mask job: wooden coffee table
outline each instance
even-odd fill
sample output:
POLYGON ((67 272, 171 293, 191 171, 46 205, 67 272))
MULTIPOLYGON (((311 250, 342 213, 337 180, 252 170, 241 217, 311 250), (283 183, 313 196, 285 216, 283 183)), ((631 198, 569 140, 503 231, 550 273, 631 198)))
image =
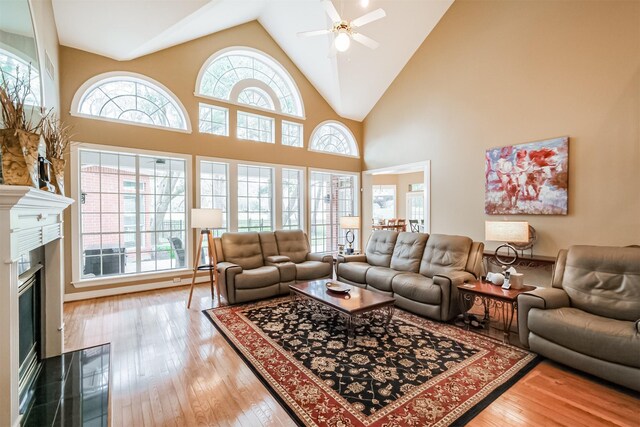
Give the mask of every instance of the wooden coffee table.
POLYGON ((509 343, 509 335, 512 324, 515 311, 517 308, 517 298, 519 294, 536 289, 535 286, 524 285, 521 289, 511 289, 505 290, 500 286, 485 282, 479 281, 472 281, 458 286, 459 302, 462 313, 466 312, 467 303, 471 301, 474 304, 480 304, 484 305, 484 321, 489 321, 489 309, 493 307, 502 311, 503 332, 504 336, 503 341, 509 343))
POLYGON ((351 290, 348 294, 344 294, 328 291, 325 285, 330 279, 297 283, 289 286, 291 295, 294 300, 300 298, 304 300, 310 300, 333 310, 346 320, 348 341, 348 346, 352 345, 355 334, 355 327, 358 321, 363 315, 377 311, 381 312, 384 316, 385 327, 387 327, 394 313, 394 308, 395 298, 387 295, 346 284, 351 290))

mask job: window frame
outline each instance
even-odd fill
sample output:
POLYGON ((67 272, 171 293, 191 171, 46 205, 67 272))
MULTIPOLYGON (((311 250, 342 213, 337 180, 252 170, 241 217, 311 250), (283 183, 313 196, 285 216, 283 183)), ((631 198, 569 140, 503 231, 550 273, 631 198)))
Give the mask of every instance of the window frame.
POLYGON ((163 84, 152 78, 142 74, 125 71, 113 71, 100 74, 92 77, 82 84, 75 93, 72 100, 70 112, 72 116, 95 120, 99 120, 119 124, 145 127, 149 128, 182 133, 192 133, 192 127, 190 118, 186 109, 180 99, 169 89, 163 84), (135 80, 139 80, 149 85, 154 86, 166 95, 172 100, 184 119, 186 128, 183 129, 139 122, 123 120, 91 115, 80 112, 79 107, 85 96, 89 91, 99 86, 102 81, 115 80, 118 78, 126 78, 135 80))
POLYGON ((194 96, 235 105, 241 108, 245 107, 301 120, 306 120, 306 116, 304 102, 298 85, 289 72, 281 63, 266 53, 260 50, 246 46, 232 46, 220 50, 211 55, 203 64, 199 71, 195 84, 194 96), (218 98, 201 92, 201 82, 209 66, 217 59, 233 52, 256 58, 268 64, 271 68, 280 73, 280 77, 290 82, 291 86, 291 92, 299 103, 300 115, 295 115, 281 111, 280 100, 269 86, 258 80, 252 79, 243 79, 236 83, 232 90, 228 99, 218 98), (243 89, 254 86, 263 90, 271 96, 274 106, 273 110, 265 109, 237 102, 237 94, 234 98, 233 91, 240 93, 243 89))
MULTIPOLYGON (((237 140, 257 143, 276 144, 275 132, 276 130, 275 125, 276 119, 272 117, 266 116, 245 111, 241 110, 237 110, 236 115, 236 136, 235 134, 237 140), (239 119, 241 114, 261 120, 266 119, 271 123, 271 141, 265 141, 246 138, 243 138, 238 135, 238 131, 240 128, 239 124, 240 120, 239 119)), ((262 130, 258 129, 258 132, 262 132, 262 130)), ((250 128, 242 128, 247 130, 250 128)))
POLYGON ((360 158, 360 148, 358 143, 353 133, 349 127, 343 123, 336 120, 327 120, 318 124, 313 130, 309 139, 308 147, 308 151, 330 155, 333 155, 351 158, 360 158), (355 150, 356 154, 351 154, 335 153, 317 149, 313 148, 313 142, 315 138, 318 131, 323 127, 327 125, 332 125, 332 124, 345 129, 347 133, 347 137, 351 139, 351 141, 346 141, 353 144, 352 148, 355 150))
MULTIPOLYGON (((200 102, 198 105, 198 134, 209 135, 224 137, 230 137, 230 114, 228 108, 211 104, 200 102), (220 134, 209 132, 204 132, 200 130, 200 125, 202 120, 200 112, 201 113, 200 109, 204 107, 209 108, 213 110, 221 111, 225 113, 225 134, 222 135, 220 134)), ((214 122, 208 122, 213 123, 214 122)))
POLYGON ((190 220, 190 213, 192 206, 192 156, 183 154, 148 150, 117 146, 113 146, 80 142, 72 142, 70 146, 71 197, 79 201, 81 197, 80 190, 80 149, 117 153, 149 156, 168 157, 185 161, 185 240, 184 244, 185 250, 185 267, 168 270, 143 272, 112 276, 92 278, 82 278, 82 257, 80 253, 82 246, 82 234, 80 228, 81 203, 76 203, 71 206, 71 275, 72 279, 71 284, 76 288, 82 288, 98 286, 109 286, 115 284, 129 283, 139 280, 166 279, 173 278, 181 274, 192 271, 191 265, 193 261, 191 248, 192 242, 192 236, 190 220))

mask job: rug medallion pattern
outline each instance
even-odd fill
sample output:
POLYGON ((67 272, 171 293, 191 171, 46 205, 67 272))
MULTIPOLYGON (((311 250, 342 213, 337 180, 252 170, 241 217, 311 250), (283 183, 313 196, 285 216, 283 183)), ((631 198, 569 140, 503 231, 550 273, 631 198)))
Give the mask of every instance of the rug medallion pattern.
POLYGON ((383 322, 373 317, 356 327, 356 340, 349 347, 345 322, 331 310, 317 305, 285 298, 275 300, 208 310, 207 315, 304 425, 343 426, 404 426, 449 425, 534 360, 535 355, 492 339, 445 324, 431 321, 397 310, 389 326, 385 328, 383 322))

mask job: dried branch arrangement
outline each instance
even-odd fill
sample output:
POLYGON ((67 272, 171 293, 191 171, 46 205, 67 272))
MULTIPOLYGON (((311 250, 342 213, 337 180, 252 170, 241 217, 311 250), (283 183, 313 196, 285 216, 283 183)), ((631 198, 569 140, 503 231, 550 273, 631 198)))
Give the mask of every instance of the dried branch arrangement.
POLYGON ((63 123, 53 115, 49 115, 43 120, 41 132, 45 143, 47 159, 62 159, 66 151, 72 137, 70 131, 72 127, 63 123))
POLYGON ((30 83, 31 73, 30 68, 27 76, 19 75, 15 78, 0 70, 2 79, 0 87, 0 103, 2 119, 4 128, 9 129, 23 130, 27 132, 36 133, 41 128, 42 122, 42 118, 35 122, 33 120, 33 112, 28 114, 25 107, 27 98, 31 93, 30 83))

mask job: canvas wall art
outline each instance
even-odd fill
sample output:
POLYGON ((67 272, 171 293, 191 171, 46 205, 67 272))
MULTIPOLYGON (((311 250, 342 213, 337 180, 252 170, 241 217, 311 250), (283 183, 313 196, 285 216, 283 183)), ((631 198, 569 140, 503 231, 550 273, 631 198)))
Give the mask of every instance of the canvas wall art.
POLYGON ((485 168, 486 183, 485 198, 485 213, 493 215, 510 214, 566 215, 568 206, 568 136, 546 140, 490 149, 486 151, 485 168))

